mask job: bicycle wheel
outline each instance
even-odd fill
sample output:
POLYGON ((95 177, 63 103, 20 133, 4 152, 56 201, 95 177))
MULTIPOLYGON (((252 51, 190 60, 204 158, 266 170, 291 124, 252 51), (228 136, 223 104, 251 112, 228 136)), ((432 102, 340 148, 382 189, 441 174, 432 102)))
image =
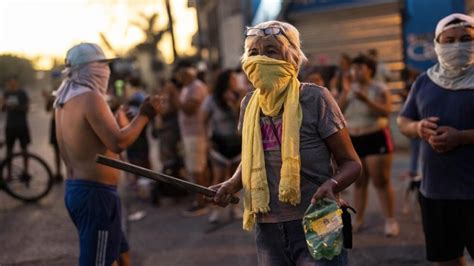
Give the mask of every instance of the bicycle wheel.
POLYGON ((16 153, 2 161, 0 168, 0 173, 5 185, 5 191, 14 198, 27 202, 35 202, 48 194, 52 187, 53 183, 52 173, 48 165, 43 159, 36 155, 28 153, 24 155, 21 153, 16 153), (25 158, 28 166, 26 172, 24 166, 25 158))

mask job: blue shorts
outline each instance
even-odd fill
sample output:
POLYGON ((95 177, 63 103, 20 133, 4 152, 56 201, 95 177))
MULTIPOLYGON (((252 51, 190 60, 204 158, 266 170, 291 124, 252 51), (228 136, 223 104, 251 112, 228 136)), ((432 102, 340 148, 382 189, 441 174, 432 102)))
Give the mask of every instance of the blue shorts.
POLYGON ((107 185, 91 181, 81 180, 70 180, 66 180, 65 199, 65 204, 70 216, 78 231, 80 242, 80 251, 79 266, 94 265, 110 265, 115 261, 119 259, 120 254, 129 250, 129 247, 121 226, 121 204, 115 186, 107 185))

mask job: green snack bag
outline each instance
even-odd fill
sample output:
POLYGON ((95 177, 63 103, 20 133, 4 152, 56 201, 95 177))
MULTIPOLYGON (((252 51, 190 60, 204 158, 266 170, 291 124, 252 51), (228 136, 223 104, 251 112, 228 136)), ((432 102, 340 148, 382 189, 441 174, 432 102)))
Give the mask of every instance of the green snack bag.
POLYGON ((341 253, 343 242, 343 237, 342 232, 343 224, 341 216, 342 211, 334 200, 325 198, 320 200, 315 204, 311 204, 306 211, 303 220, 303 224, 307 245, 311 255, 314 259, 319 260, 323 258, 330 260, 341 253))

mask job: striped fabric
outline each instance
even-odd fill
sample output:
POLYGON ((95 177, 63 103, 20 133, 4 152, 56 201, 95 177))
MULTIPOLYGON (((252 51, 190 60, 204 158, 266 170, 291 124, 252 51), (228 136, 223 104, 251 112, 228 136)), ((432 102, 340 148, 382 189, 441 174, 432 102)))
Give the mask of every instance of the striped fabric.
POLYGON ((95 265, 98 266, 104 266, 105 264, 105 260, 107 247, 108 231, 103 231, 99 230, 98 233, 97 248, 96 257, 96 261, 95 265))

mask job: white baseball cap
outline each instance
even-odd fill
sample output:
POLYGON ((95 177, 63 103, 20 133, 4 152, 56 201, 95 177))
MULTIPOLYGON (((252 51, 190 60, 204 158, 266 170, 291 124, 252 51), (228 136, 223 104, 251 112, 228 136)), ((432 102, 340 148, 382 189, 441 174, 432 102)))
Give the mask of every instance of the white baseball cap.
POLYGON ((117 58, 106 58, 105 54, 99 45, 92 43, 81 43, 74 46, 68 50, 65 61, 67 67, 73 67, 75 66, 93 62, 108 62, 117 58))
POLYGON ((436 27, 435 34, 435 39, 437 40, 440 34, 445 31, 451 28, 458 27, 474 26, 474 18, 470 16, 464 14, 458 13, 454 13, 450 15, 445 17, 439 21, 436 27), (446 25, 457 19, 461 21, 458 23, 448 25, 446 25))

